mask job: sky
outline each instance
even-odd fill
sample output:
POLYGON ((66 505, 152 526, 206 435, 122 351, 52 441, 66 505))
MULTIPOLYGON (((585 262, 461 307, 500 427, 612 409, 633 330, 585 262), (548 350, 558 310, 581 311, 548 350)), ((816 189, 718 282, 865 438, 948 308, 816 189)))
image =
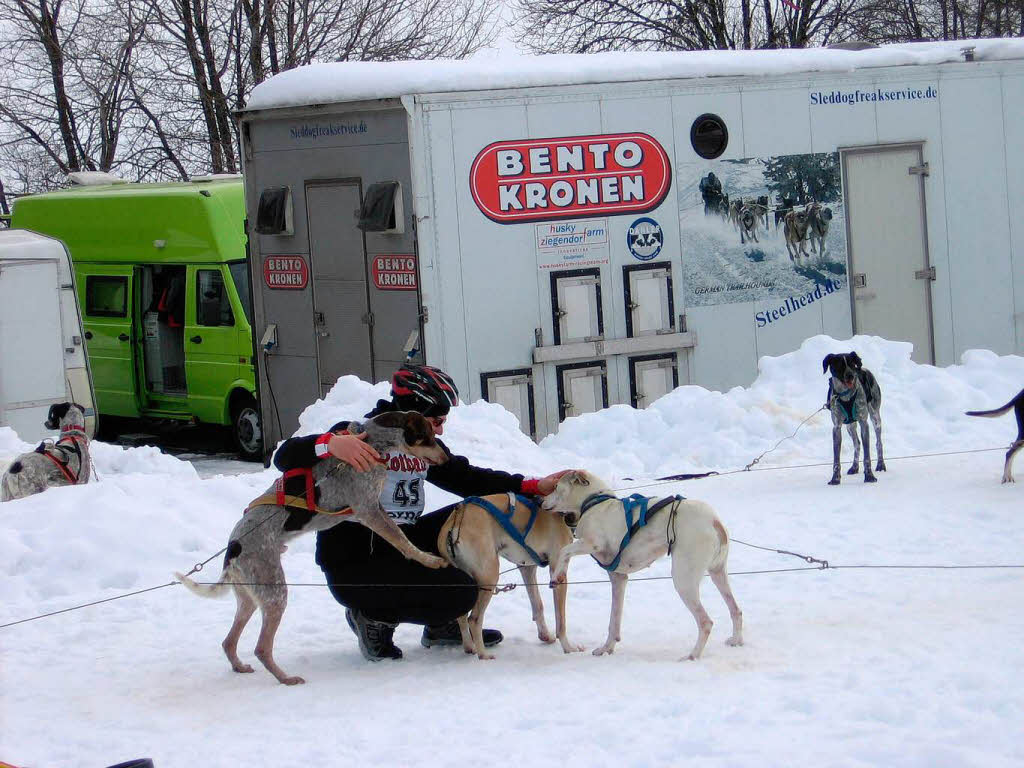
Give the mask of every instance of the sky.
MULTIPOLYGON (((252 675, 233 674, 219 646, 235 611, 233 599, 201 600, 173 582, 173 575, 219 552, 245 504, 270 486, 277 474, 238 462, 223 462, 214 472, 151 449, 92 443, 97 481, 2 504, 0 518, 0 760, 24 768, 99 767, 148 756, 156 767, 253 765, 464 766, 468 763, 581 766, 793 766, 1011 766, 1024 764, 1022 650, 1024 461, 1018 461, 1016 484, 1001 484, 1004 450, 1016 433, 1012 415, 991 419, 966 417, 963 411, 1003 406, 1024 384, 1024 357, 968 350, 958 365, 939 368, 912 363, 908 344, 861 336, 841 341, 818 335, 787 355, 761 358, 755 382, 723 393, 683 385, 641 411, 622 405, 567 420, 558 432, 535 445, 500 406, 479 401, 454 408, 444 431, 448 446, 476 464, 539 475, 565 467, 586 467, 620 494, 683 495, 711 503, 732 536, 728 571, 745 620, 745 646, 728 647, 729 612, 706 578, 701 597, 715 625, 700 661, 680 661, 694 644, 696 626, 672 587, 667 557, 630 579, 620 642, 612 656, 591 655, 605 639, 611 597, 605 573, 582 556, 569 566, 568 636, 587 650, 569 655, 538 640, 522 587, 493 598, 484 623, 506 634, 492 661, 418 644, 420 627, 403 624, 395 632, 404 660, 367 663, 313 560, 313 536, 293 541, 283 559, 291 597, 276 643, 276 661, 307 684, 283 687, 254 660, 255 620, 239 643, 242 659, 258 667, 252 675), (827 387, 820 363, 826 353, 856 350, 881 383, 886 470, 873 485, 850 475, 831 488, 831 423, 821 408, 827 387), (661 475, 710 471, 721 474, 684 482, 657 482, 661 475), (829 561, 828 570, 775 549, 829 561)), ((359 418, 388 388, 344 376, 324 399, 305 409, 297 433, 316 432, 343 418, 359 418)), ((0 464, 31 447, 0 427, 0 464)), ((441 507, 453 498, 431 485, 427 508, 441 507)), ((549 624, 553 624, 550 590, 542 588, 549 624)), ((216 579, 219 557, 200 576, 216 579)), ((844 433, 844 470, 852 450, 844 433)))

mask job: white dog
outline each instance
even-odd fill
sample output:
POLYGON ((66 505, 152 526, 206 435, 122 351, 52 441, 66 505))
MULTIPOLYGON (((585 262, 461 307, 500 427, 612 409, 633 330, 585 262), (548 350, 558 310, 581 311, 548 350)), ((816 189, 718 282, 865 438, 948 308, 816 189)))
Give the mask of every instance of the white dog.
POLYGON ((553 492, 544 499, 542 507, 565 516, 566 522, 575 529, 576 541, 561 549, 552 571, 552 586, 565 581, 569 559, 576 555, 590 553, 608 572, 612 587, 612 606, 606 643, 593 651, 594 656, 612 652, 620 637, 623 602, 628 574, 643 569, 668 552, 672 554, 672 577, 676 590, 696 620, 698 628, 698 640, 686 659, 698 660, 706 644, 713 624, 699 599, 700 578, 707 572, 721 594, 730 612, 734 631, 727 644, 733 646, 742 645, 742 614, 731 591, 726 570, 729 545, 728 533, 712 508, 704 502, 673 497, 649 500, 634 496, 624 500, 615 497, 604 482, 589 472, 575 471, 563 475, 553 492))

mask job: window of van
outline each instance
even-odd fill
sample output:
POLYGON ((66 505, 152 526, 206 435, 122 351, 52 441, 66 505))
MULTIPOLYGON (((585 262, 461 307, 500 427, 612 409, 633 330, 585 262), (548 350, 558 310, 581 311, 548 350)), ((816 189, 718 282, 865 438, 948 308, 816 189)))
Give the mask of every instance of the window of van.
POLYGON ((229 298, 224 286, 223 277, 219 270, 197 270, 197 277, 196 297, 197 305, 197 324, 201 326, 234 326, 234 318, 231 310, 229 298))
POLYGON ((98 317, 127 317, 128 278, 123 276, 86 276, 86 313, 91 316, 98 317))
POLYGON ((252 326, 252 315, 249 267, 247 261, 235 261, 228 264, 231 276, 235 286, 238 297, 247 321, 252 326))

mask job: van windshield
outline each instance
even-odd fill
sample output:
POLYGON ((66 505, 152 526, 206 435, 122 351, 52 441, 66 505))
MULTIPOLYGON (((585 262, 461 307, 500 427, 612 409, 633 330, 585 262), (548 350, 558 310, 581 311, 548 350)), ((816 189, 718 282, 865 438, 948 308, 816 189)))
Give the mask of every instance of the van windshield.
POLYGON ((234 283, 238 297, 249 325, 252 326, 252 315, 251 296, 249 284, 249 274, 248 263, 245 261, 235 261, 228 264, 232 279, 234 283))

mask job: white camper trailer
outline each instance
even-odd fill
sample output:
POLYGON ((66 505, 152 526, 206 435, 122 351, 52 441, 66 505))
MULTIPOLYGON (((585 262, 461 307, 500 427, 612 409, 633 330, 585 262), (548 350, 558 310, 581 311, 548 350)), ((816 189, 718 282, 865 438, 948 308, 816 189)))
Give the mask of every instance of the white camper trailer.
POLYGON ((1002 354, 1024 352, 1024 65, 1024 40, 908 44, 870 49, 608 54, 451 62, 344 63, 312 65, 281 74, 256 87, 241 119, 257 338, 264 337, 258 373, 268 445, 295 428, 299 411, 345 374, 384 381, 403 359, 424 360, 453 374, 465 398, 501 402, 536 439, 554 432, 563 419, 616 403, 645 407, 675 386, 691 383, 718 390, 753 381, 759 356, 786 353, 812 335, 871 334, 910 341, 916 362, 952 364, 966 348, 984 347, 1002 354))
POLYGON ((33 442, 51 434, 44 426, 50 405, 67 401, 76 402, 85 409, 87 434, 92 438, 96 428, 93 386, 84 345, 84 335, 69 255, 61 241, 25 230, 0 230, 0 426, 12 427, 22 441, 33 442))

